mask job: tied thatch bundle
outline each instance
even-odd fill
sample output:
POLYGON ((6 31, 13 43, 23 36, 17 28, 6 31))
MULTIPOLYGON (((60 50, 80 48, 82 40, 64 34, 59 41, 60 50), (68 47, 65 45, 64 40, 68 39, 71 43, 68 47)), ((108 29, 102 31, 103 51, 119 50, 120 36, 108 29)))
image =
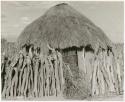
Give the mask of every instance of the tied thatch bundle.
POLYGON ((86 58, 88 58, 87 53, 85 54, 84 59, 84 66, 85 70, 78 70, 77 77, 77 79, 70 69, 69 64, 63 62, 61 53, 60 53, 49 47, 50 50, 49 55, 41 56, 40 52, 40 48, 36 48, 32 45, 26 45, 19 54, 16 55, 13 60, 10 60, 6 58, 4 60, 1 67, 2 67, 2 96, 5 97, 11 96, 14 97, 18 96, 31 97, 52 96, 59 96, 61 95, 67 98, 83 99, 91 95, 93 96, 97 95, 106 95, 109 93, 115 93, 120 94, 123 90, 122 86, 123 87, 122 83, 123 79, 123 75, 121 72, 121 68, 119 67, 123 67, 120 60, 115 57, 111 51, 108 51, 99 49, 98 53, 94 55, 91 61, 86 58), (89 71, 90 68, 91 72, 87 72, 89 71))
MULTIPOLYGON (((74 81, 72 72, 71 71, 68 64, 67 64, 63 62, 61 53, 52 49, 51 50, 49 55, 45 56, 41 56, 39 48, 37 48, 33 50, 33 45, 25 45, 21 51, 13 58, 13 60, 4 59, 3 63, 2 64, 2 96, 8 98, 9 96, 14 97, 21 96, 28 97, 32 97, 51 96, 57 96, 64 95, 67 97, 74 97, 75 94, 83 95, 84 92, 84 96, 87 96, 87 91, 84 91, 87 89, 85 89, 81 91, 80 87, 78 86, 77 81, 74 81), (72 86, 75 88, 70 88, 68 87, 72 87, 72 86), (80 93, 78 92, 79 90, 80 92, 80 93), (28 47, 28 51, 27 49, 28 47)), ((81 86, 84 87, 85 85, 81 86)))
POLYGON ((121 71, 123 70, 123 66, 121 64, 122 60, 121 58, 121 62, 118 58, 117 60, 116 57, 111 51, 111 50, 106 51, 106 50, 99 49, 99 50, 96 56, 95 54, 94 57, 91 62, 87 60, 88 55, 85 59, 86 63, 85 61, 85 68, 86 70, 89 69, 91 70, 91 73, 87 72, 89 71, 85 72, 89 74, 84 75, 87 76, 90 87, 89 87, 91 90, 91 95, 93 96, 97 96, 102 95, 102 96, 106 95, 117 94, 121 94, 123 91, 123 82, 122 84, 124 76, 121 71))
POLYGON ((39 96, 49 96, 54 94, 55 96, 59 95, 62 90, 62 88, 64 84, 63 73, 62 66, 63 64, 61 55, 59 52, 55 52, 51 55, 47 56, 40 56, 38 52, 38 50, 34 50, 34 54, 30 51, 32 47, 31 47, 28 52, 28 55, 25 54, 21 52, 11 61, 13 62, 8 63, 8 59, 7 61, 6 58, 2 64, 2 74, 6 74, 1 78, 4 80, 2 86, 2 95, 3 97, 12 96, 18 96, 23 95, 26 97, 31 95, 32 96, 38 97, 39 96))

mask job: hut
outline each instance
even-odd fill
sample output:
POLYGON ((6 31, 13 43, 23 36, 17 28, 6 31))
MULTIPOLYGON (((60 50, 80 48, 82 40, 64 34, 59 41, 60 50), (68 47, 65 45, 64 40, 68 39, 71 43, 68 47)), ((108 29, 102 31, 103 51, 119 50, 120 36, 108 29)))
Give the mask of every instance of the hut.
POLYGON ((70 6, 71 5, 64 3, 62 3, 50 8, 46 13, 34 21, 25 28, 18 38, 18 42, 19 46, 22 46, 26 44, 26 43, 30 43, 40 47, 41 49, 41 53, 45 53, 48 51, 47 44, 48 44, 53 48, 59 50, 62 54, 65 62, 69 63, 72 69, 73 70, 75 70, 77 68, 83 70, 84 70, 83 65, 84 67, 83 58, 85 50, 87 53, 89 50, 93 52, 97 50, 97 45, 104 49, 107 49, 107 47, 112 46, 112 43, 104 33, 101 29, 94 24, 88 18, 81 14, 76 10, 70 6))
MULTIPOLYGON (((62 95, 62 92, 66 94, 66 98, 68 96, 78 97, 82 98, 90 96, 106 94, 111 91, 112 92, 120 92, 122 90, 121 86, 123 78, 121 79, 123 76, 120 71, 120 62, 119 60, 124 58, 115 58, 116 54, 114 52, 113 45, 112 43, 101 29, 94 24, 88 18, 81 14, 76 10, 69 5, 65 3, 61 3, 51 8, 43 15, 34 21, 25 28, 18 38, 17 42, 18 50, 19 54, 13 59, 12 64, 11 72, 12 74, 8 73, 7 78, 3 83, 8 83, 3 89, 2 96, 18 96, 23 95, 26 97, 32 96, 34 97, 49 96, 54 95, 58 96, 62 95), (13 83, 10 85, 9 83, 13 83), (16 77, 19 76, 19 78, 16 77)), ((122 63, 122 67, 124 66, 122 63)))
MULTIPOLYGON (((123 63, 120 65, 120 60, 124 58, 118 58, 115 56, 119 54, 114 53, 113 45, 104 32, 87 18, 69 5, 65 3, 62 3, 50 8, 46 13, 34 21, 25 28, 18 38, 17 43, 16 43, 19 48, 16 49, 22 48, 12 62, 14 62, 12 70, 10 70, 12 74, 6 74, 8 75, 6 80, 2 79, 4 81, 2 91, 3 96, 18 96, 23 95, 27 97, 31 96, 36 97, 53 95, 62 94, 63 87, 64 83, 66 87, 66 96, 85 97, 92 95, 93 97, 94 95, 107 94, 107 92, 120 92, 122 90, 121 85, 122 85, 123 75, 121 72, 122 71, 119 67, 124 66, 123 63), (15 70, 15 67, 23 70, 21 73, 19 69, 15 70), (51 76, 49 76, 50 70, 52 71, 51 76), (8 84, 12 81, 12 85, 8 84), (12 75, 13 78, 8 77, 12 75), (8 85, 5 85, 7 81, 8 85), (28 71, 29 73, 27 74, 26 71, 28 71), (32 84, 28 83, 31 81, 32 84), (63 61, 61 60, 63 56, 63 61), (28 74, 31 73, 29 77, 28 74), (41 56, 46 55, 48 56, 41 56), (16 77, 19 76, 19 78, 16 77), (64 79, 65 77, 65 83, 64 79), (15 88, 12 87, 15 86, 15 88), (29 71, 30 67, 30 72, 29 71)), ((7 67, 3 65, 3 69, 8 67, 10 65, 9 63, 7 67)), ((2 44, 7 43, 3 39, 2 44)))

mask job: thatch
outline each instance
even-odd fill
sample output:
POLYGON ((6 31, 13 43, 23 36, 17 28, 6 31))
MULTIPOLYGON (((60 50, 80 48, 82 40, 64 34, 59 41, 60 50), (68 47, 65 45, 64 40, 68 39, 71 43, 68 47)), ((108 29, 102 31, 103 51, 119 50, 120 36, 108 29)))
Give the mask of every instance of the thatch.
POLYGON ((11 57, 17 52, 17 48, 15 43, 13 42, 8 42, 6 39, 2 38, 1 41, 1 52, 2 56, 5 55, 3 56, 11 57))
POLYGON ((45 45, 49 44, 54 48, 58 48, 62 49, 74 46, 77 47, 85 46, 89 44, 91 44, 94 49, 96 44, 97 46, 97 42, 102 48, 107 48, 107 46, 111 46, 111 42, 101 29, 94 24, 87 18, 83 15, 81 14, 70 6, 68 4, 62 3, 63 4, 59 4, 51 8, 42 16, 37 19, 26 27, 20 35, 18 39, 18 44, 21 46, 25 44, 26 43, 31 43, 41 47, 44 52, 47 48, 47 46, 45 45))

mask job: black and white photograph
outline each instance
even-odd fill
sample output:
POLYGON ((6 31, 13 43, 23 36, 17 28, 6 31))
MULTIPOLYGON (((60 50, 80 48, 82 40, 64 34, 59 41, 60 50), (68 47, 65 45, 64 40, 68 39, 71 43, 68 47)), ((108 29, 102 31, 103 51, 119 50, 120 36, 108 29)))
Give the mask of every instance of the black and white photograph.
POLYGON ((124 101, 124 1, 57 1, 2 1, 1 2, 1 100, 6 101, 124 101))

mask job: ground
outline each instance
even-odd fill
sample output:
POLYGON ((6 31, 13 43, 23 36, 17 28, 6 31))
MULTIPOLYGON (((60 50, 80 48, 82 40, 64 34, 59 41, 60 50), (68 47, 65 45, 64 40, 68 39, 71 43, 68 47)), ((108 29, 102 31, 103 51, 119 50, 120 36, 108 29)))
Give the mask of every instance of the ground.
MULTIPOLYGON (((13 98, 9 98, 6 100, 23 100, 26 101, 24 100, 32 101, 30 100, 35 101, 67 101, 67 99, 65 99, 62 97, 58 97, 48 96, 50 97, 38 98, 33 98, 25 99, 22 97, 18 97, 11 99, 13 98)), ((124 99, 124 95, 119 95, 117 96, 110 96, 106 97, 108 96, 104 97, 96 97, 84 99, 84 101, 123 101, 124 99)), ((73 101, 69 99, 68 99, 68 101, 73 101)), ((3 100, 4 100, 4 99, 3 98, 3 100)))
POLYGON ((123 101, 124 99, 124 95, 120 95, 116 96, 111 96, 107 97, 109 96, 103 97, 97 97, 86 99, 90 101, 90 100, 93 101, 123 101))

